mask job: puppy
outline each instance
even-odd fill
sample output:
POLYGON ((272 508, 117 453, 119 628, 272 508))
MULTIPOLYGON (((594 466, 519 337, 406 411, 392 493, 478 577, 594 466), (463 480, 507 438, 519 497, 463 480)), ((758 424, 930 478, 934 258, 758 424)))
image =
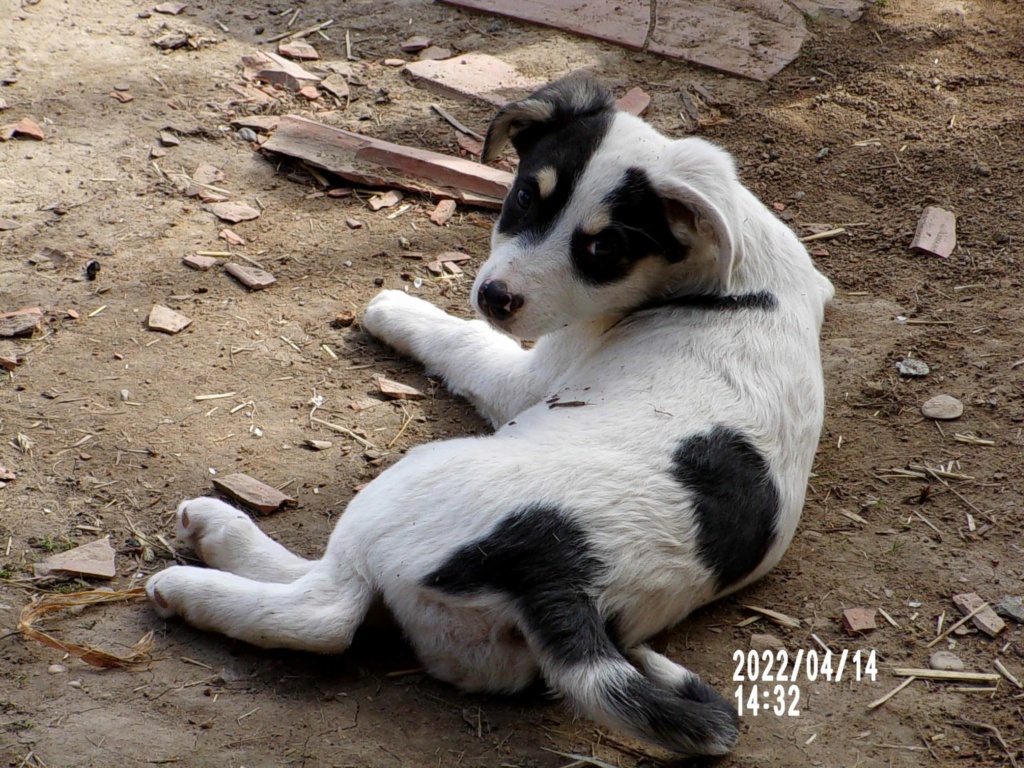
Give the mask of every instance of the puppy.
POLYGON ((345 651, 374 599, 383 598, 431 674, 469 691, 517 692, 538 677, 592 719, 682 755, 721 755, 734 748, 739 734, 735 708, 688 669, 643 645, 644 640, 684 619, 690 612, 763 576, 784 555, 798 522, 823 418, 823 386, 818 339, 825 305, 834 293, 794 234, 741 184, 729 154, 698 137, 672 141, 639 119, 616 110, 609 92, 585 79, 570 77, 500 110, 487 132, 483 160, 493 159, 510 141, 521 161, 493 234, 491 254, 473 284, 473 304, 484 320, 461 320, 401 291, 384 291, 370 302, 362 322, 368 332, 443 377, 450 390, 467 397, 496 428, 491 436, 459 438, 418 447, 356 495, 339 521, 320 560, 306 561, 264 536, 245 514, 209 497, 181 503, 177 531, 210 568, 171 566, 148 580, 147 591, 159 613, 260 646, 333 653, 345 651), (537 341, 529 352, 516 339, 537 341))

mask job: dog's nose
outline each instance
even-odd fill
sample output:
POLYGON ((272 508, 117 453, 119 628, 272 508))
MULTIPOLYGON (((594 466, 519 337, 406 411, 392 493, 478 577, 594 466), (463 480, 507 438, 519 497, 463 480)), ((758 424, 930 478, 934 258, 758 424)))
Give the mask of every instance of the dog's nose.
POLYGON ((481 310, 488 316, 499 321, 506 320, 522 307, 525 301, 523 295, 511 293, 506 283, 501 280, 488 280, 482 284, 478 292, 478 303, 481 310))

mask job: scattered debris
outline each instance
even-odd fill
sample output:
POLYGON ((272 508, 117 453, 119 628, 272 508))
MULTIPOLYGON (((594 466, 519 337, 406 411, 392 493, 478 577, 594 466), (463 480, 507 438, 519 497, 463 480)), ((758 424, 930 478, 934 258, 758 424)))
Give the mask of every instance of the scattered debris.
POLYGON ((129 103, 134 101, 134 96, 130 93, 117 90, 113 90, 107 95, 122 103, 129 103))
POLYGON ((186 9, 187 5, 182 3, 167 2, 155 6, 153 10, 158 13, 170 15, 179 15, 186 9))
POLYGON ((616 107, 620 110, 638 117, 642 116, 647 110, 651 101, 651 96, 638 86, 633 88, 622 97, 616 101, 616 107))
POLYGON ((468 53, 457 57, 441 60, 422 60, 407 64, 404 70, 415 82, 444 95, 460 97, 484 102, 493 106, 503 106, 509 102, 525 97, 545 83, 539 80, 529 78, 510 65, 490 55, 479 53, 468 53))
POLYGON ((1019 680, 999 659, 995 659, 993 665, 1009 682, 1019 689, 1024 688, 1019 680))
POLYGON ((297 500, 243 473, 235 473, 221 477, 214 477, 212 481, 215 488, 246 506, 262 514, 272 514, 286 507, 297 506, 297 500))
POLYGON ((304 86, 298 89, 297 93, 310 101, 314 101, 322 97, 319 91, 315 86, 309 85, 311 86, 304 86))
POLYGON ((459 276, 463 274, 463 272, 456 263, 449 261, 443 261, 442 263, 443 269, 453 276, 459 276))
POLYGON ((405 60, 397 58, 388 58, 383 60, 383 65, 391 67, 400 67, 406 64, 405 60))
POLYGON ((261 290, 272 285, 276 282, 276 278, 268 272, 262 269, 250 266, 241 265, 236 263, 230 263, 225 266, 224 271, 234 277, 246 287, 252 290, 261 290))
POLYGON ((843 623, 847 632, 851 634, 857 634, 872 631, 877 629, 876 618, 876 613, 875 609, 859 608, 844 609, 842 616, 843 623))
POLYGON ((402 200, 404 196, 400 191, 395 190, 391 190, 387 192, 375 195, 369 199, 368 204, 373 211, 378 211, 382 209, 394 207, 402 200))
POLYGON ((256 54, 241 57, 245 75, 249 79, 262 81, 295 92, 307 85, 319 83, 321 78, 292 61, 276 54, 259 50, 256 54))
POLYGON ((38 124, 26 117, 22 119, 17 123, 10 124, 0 127, 0 141, 6 141, 18 136, 21 136, 40 141, 44 140, 45 136, 38 124))
POLYGON ((168 131, 160 131, 158 135, 159 140, 164 147, 176 147, 180 145, 180 139, 175 134, 168 131))
POLYGON ((324 89, 340 100, 347 100, 350 96, 350 88, 346 79, 340 75, 336 74, 331 74, 322 81, 320 85, 324 89))
POLYGON ((232 125, 239 128, 248 128, 260 133, 269 134, 275 130, 280 123, 280 117, 271 115, 249 115, 236 118, 232 120, 232 125))
POLYGON ((972 621, 977 628, 989 636, 994 637, 1005 629, 1005 624, 985 602, 982 598, 975 593, 965 593, 953 596, 952 601, 961 612, 972 617, 972 621))
POLYGON ((17 222, 9 219, 0 219, 0 231, 9 231, 17 229, 22 226, 17 222))
MULTIPOLYGON (((15 356, 8 356, 0 355, 0 368, 9 371, 13 371, 20 364, 20 360, 15 356)), ((0 464, 0 480, 3 480, 3 468, 0 464)))
POLYGON ((430 215, 431 222, 438 226, 442 226, 448 222, 454 214, 456 210, 456 202, 453 200, 441 200, 430 215))
POLYGON ((303 41, 295 40, 282 40, 278 46, 278 53, 283 56, 293 59, 299 60, 314 61, 320 59, 320 55, 312 45, 303 41))
POLYGON ((355 313, 349 310, 344 310, 344 311, 337 313, 331 323, 335 328, 346 328, 351 326, 354 324, 356 317, 355 313))
POLYGON ((225 228, 220 231, 218 236, 229 244, 232 245, 244 245, 246 240, 229 228, 225 228))
POLYGON ((351 218, 347 218, 345 221, 346 225, 351 229, 360 229, 364 226, 362 222, 358 220, 351 218))
POLYGON ((930 372, 929 366, 923 361, 911 358, 906 358, 894 364, 901 376, 916 378, 927 376, 930 372))
POLYGON ((784 641, 774 635, 762 633, 753 633, 750 638, 750 649, 760 652, 767 650, 772 651, 785 650, 786 648, 784 641))
POLYGON ((452 52, 450 49, 437 46, 431 46, 419 52, 418 59, 421 61, 433 61, 447 59, 452 56, 452 52))
POLYGON ((423 399, 425 396, 422 392, 410 386, 381 377, 378 380, 378 386, 381 393, 387 397, 392 399, 409 400, 416 400, 423 399))
POLYGON ((463 151, 470 155, 478 157, 482 156, 483 152, 483 141, 477 139, 461 131, 456 131, 456 142, 463 151))
POLYGON ((2 463, 0 463, 0 481, 8 482, 16 479, 16 473, 9 469, 2 463))
POLYGON ((954 214, 936 206, 928 206, 919 220, 910 248, 945 258, 951 254, 956 245, 956 220, 954 214))
POLYGON ((1004 595, 998 603, 994 607, 995 612, 1000 616, 1011 619, 1019 623, 1024 624, 1024 597, 1018 596, 1004 595))
POLYGON ((10 338, 30 335, 41 327, 43 312, 39 307, 29 307, 0 315, 0 337, 10 338))
POLYGON ((315 451, 321 451, 329 449, 333 447, 333 443, 329 441, 313 439, 304 439, 303 445, 315 451))
POLYGON ((961 401, 949 395, 938 395, 926 401, 921 407, 921 411, 924 416, 935 420, 954 420, 959 418, 963 413, 964 407, 961 401))
POLYGON ((147 665, 152 661, 149 652, 153 645, 153 632, 147 632, 123 657, 94 647, 57 639, 48 633, 33 626, 36 621, 51 613, 62 612, 72 608, 83 608, 90 605, 147 598, 144 587, 139 586, 126 591, 90 590, 66 594, 50 594, 36 598, 22 610, 17 630, 21 634, 45 645, 80 659, 90 665, 102 668, 129 668, 147 665))
POLYGON ((99 262, 95 260, 91 260, 86 265, 85 274, 87 280, 94 281, 101 270, 101 266, 99 262))
MULTIPOLYGON (((532 0, 528 2, 509 3, 505 0, 442 0, 448 4, 548 26, 630 48, 690 62, 760 81, 766 81, 795 59, 809 33, 802 12, 783 0, 768 0, 756 3, 739 3, 729 0, 706 0, 695 2, 659 3, 654 15, 651 0, 634 0, 628 3, 586 4, 561 0, 532 0)), ((804 5, 831 7, 833 2, 820 3, 804 0, 804 5)))
POLYGON ((68 576, 91 578, 111 579, 116 576, 115 553, 110 544, 109 535, 67 551, 55 554, 34 566, 34 572, 37 577, 68 576))
POLYGON ((801 624, 799 620, 777 611, 770 609, 748 605, 743 605, 744 608, 759 614, 773 621, 779 625, 795 629, 800 628, 801 624))
POLYGON ((220 219, 233 223, 251 220, 258 218, 261 214, 258 210, 246 204, 230 202, 220 202, 209 204, 206 208, 220 219))
POLYGON ((511 186, 514 175, 464 159, 399 145, 324 125, 296 116, 283 116, 279 127, 263 145, 261 149, 301 159, 314 166, 325 169, 356 183, 374 186, 392 186, 437 197, 448 197, 464 203, 497 209, 511 186))
POLYGON ((349 403, 348 407, 355 412, 359 412, 371 409, 385 404, 388 401, 368 397, 355 400, 349 403))
POLYGON ((433 44, 433 39, 429 37, 420 35, 415 35, 404 41, 400 46, 402 51, 408 53, 417 53, 427 48, 433 44))
POLYGON ((159 331, 171 334, 176 334, 183 330, 191 324, 192 320, 184 315, 162 305, 153 305, 147 321, 147 327, 151 330, 159 331))
POLYGON ((929 668, 934 670, 951 671, 964 671, 964 662, 952 652, 944 650, 934 652, 929 659, 929 668))

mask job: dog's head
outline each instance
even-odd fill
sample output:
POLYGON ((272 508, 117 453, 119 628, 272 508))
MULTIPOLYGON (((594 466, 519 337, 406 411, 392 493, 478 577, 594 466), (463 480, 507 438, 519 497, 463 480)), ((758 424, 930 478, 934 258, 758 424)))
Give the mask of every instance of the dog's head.
POLYGON ((473 289, 473 306, 494 325, 521 339, 533 339, 561 327, 628 311, 652 299, 679 291, 717 293, 728 292, 732 271, 742 254, 740 228, 733 200, 738 183, 731 157, 702 139, 670 140, 639 119, 617 110, 609 92, 583 77, 572 77, 550 84, 525 99, 502 107, 488 129, 482 160, 493 160, 510 141, 520 158, 519 169, 494 230, 490 257, 481 269, 473 289))

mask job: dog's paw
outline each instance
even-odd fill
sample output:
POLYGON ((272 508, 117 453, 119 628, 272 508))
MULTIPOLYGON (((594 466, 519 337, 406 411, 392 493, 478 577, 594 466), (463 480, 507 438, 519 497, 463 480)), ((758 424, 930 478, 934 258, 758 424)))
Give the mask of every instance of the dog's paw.
POLYGON ((260 535, 258 528, 245 513, 219 500, 207 497, 201 497, 181 502, 177 510, 177 539, 190 547, 205 564, 219 570, 234 572, 236 564, 244 564, 260 535))
POLYGON ((163 618, 169 618, 180 613, 180 603, 184 596, 183 585, 187 578, 185 572, 190 569, 186 566, 172 566, 155 574, 148 579, 145 586, 146 592, 157 614, 163 618))
POLYGON ((362 327, 369 333, 387 345, 408 356, 413 356, 413 340, 415 335, 429 332, 429 326, 424 325, 445 318, 445 313, 426 301, 397 290, 387 290, 381 292, 370 301, 362 319, 362 327))

